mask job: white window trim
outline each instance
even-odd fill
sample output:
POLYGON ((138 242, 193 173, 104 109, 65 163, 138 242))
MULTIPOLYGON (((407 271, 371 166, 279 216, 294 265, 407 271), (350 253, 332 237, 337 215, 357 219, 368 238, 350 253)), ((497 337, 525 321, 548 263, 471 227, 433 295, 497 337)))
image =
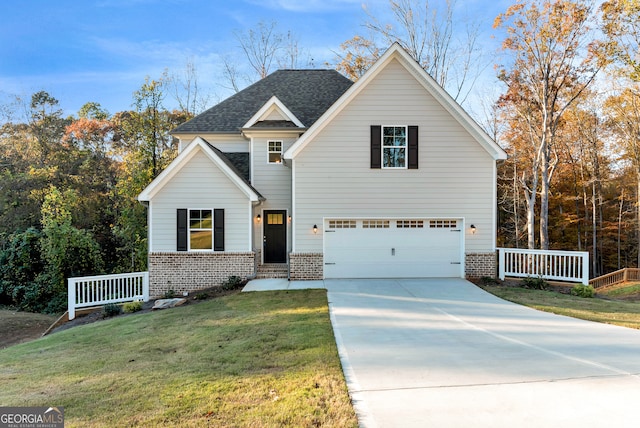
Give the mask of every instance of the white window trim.
MULTIPOLYGON (((214 209, 210 208, 187 208, 187 244, 188 252, 214 252, 214 215, 214 209), (191 215, 190 217, 191 211, 202 211, 204 210, 211 211, 211 249, 191 249, 191 232, 192 231, 191 224, 191 215)), ((195 231, 210 230, 208 229, 192 229, 195 231)))
POLYGON ((381 128, 381 169, 398 170, 404 169, 408 169, 408 138, 409 140, 408 131, 408 125, 382 125, 381 128), (401 128, 405 128, 405 146, 384 146, 384 131, 386 127, 401 128), (385 148, 400 148, 404 147, 405 151, 405 155, 404 166, 400 167, 388 167, 384 165, 384 156, 385 148))
POLYGON ((283 141, 281 140, 268 140, 267 143, 267 163, 271 165, 279 165, 283 163, 283 141), (270 162, 269 158, 271 153, 279 153, 280 155, 280 162, 270 162), (269 147, 270 143, 280 143, 280 150, 278 151, 271 151, 269 147))

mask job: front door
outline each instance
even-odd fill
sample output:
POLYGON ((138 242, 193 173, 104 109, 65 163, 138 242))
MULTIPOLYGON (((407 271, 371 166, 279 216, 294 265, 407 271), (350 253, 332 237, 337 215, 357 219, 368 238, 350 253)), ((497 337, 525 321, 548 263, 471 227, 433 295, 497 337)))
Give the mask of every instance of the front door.
POLYGON ((265 222, 264 223, 264 263, 286 263, 286 248, 287 244, 286 227, 286 211, 264 211, 265 222))

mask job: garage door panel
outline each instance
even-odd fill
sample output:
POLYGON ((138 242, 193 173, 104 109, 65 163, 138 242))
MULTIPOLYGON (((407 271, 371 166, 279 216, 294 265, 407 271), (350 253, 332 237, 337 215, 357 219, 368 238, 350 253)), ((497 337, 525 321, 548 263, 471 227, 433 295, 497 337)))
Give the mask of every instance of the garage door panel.
POLYGON ((364 228, 361 220, 356 222, 357 226, 353 229, 353 221, 350 228, 329 228, 331 224, 345 224, 338 222, 325 222, 325 263, 324 274, 326 278, 423 277, 460 277, 461 266, 462 231, 457 227, 453 227, 450 219, 447 227, 431 228, 428 220, 420 222, 423 227, 411 227, 397 228, 396 224, 405 224, 392 218, 384 222, 388 227, 380 228, 376 227, 364 228))

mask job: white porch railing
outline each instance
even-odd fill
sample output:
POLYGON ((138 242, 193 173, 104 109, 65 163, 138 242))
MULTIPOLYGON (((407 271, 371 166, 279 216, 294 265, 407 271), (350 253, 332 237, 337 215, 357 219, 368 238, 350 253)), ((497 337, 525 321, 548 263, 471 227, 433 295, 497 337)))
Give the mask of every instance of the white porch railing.
POLYGON ((498 248, 499 257, 498 261, 499 267, 499 277, 502 281, 506 277, 538 277, 550 280, 578 282, 585 285, 589 285, 589 252, 569 251, 498 248))
POLYGON ((148 272, 138 272, 132 273, 68 278, 68 305, 69 321, 75 318, 76 309, 86 307, 98 306, 110 303, 118 303, 138 300, 149 301, 149 277, 148 272))

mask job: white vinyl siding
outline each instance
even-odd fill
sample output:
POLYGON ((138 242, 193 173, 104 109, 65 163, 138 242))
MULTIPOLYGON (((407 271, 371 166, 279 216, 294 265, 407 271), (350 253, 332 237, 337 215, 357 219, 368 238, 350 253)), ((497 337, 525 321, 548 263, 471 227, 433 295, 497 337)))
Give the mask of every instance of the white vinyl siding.
POLYGON ((478 229, 474 236, 465 230, 466 252, 494 251, 494 227, 493 223, 495 179, 494 175, 495 161, 481 146, 424 88, 397 60, 393 60, 294 159, 296 208, 294 221, 296 237, 295 252, 323 252, 323 230, 314 235, 311 229, 313 224, 324 225, 323 218, 464 218, 467 224, 473 223, 478 229), (419 169, 370 169, 370 125, 391 123, 417 125, 419 129, 419 169))
POLYGON ((249 242, 250 204, 248 197, 200 150, 151 200, 150 219, 151 228, 150 235, 150 252, 171 252, 176 251, 177 223, 176 210, 182 208, 207 207, 225 210, 225 251, 250 251, 252 246, 249 242))
POLYGON ((179 147, 179 151, 182 152, 196 137, 200 137, 223 152, 228 153, 236 152, 249 153, 249 140, 239 134, 237 135, 226 135, 204 134, 196 135, 181 135, 175 136, 180 139, 179 147))
MULTIPOLYGON (((261 214, 266 210, 287 210, 287 216, 291 215, 291 168, 283 163, 276 164, 267 162, 268 156, 268 141, 281 141, 283 154, 296 140, 296 138, 282 138, 275 134, 262 137, 254 137, 252 141, 252 184, 266 199, 262 204, 255 208, 254 216, 261 214)), ((258 243, 262 243, 262 233, 263 223, 254 222, 254 242, 258 243)), ((291 249, 291 234, 288 229, 287 234, 288 241, 287 248, 291 249)))

